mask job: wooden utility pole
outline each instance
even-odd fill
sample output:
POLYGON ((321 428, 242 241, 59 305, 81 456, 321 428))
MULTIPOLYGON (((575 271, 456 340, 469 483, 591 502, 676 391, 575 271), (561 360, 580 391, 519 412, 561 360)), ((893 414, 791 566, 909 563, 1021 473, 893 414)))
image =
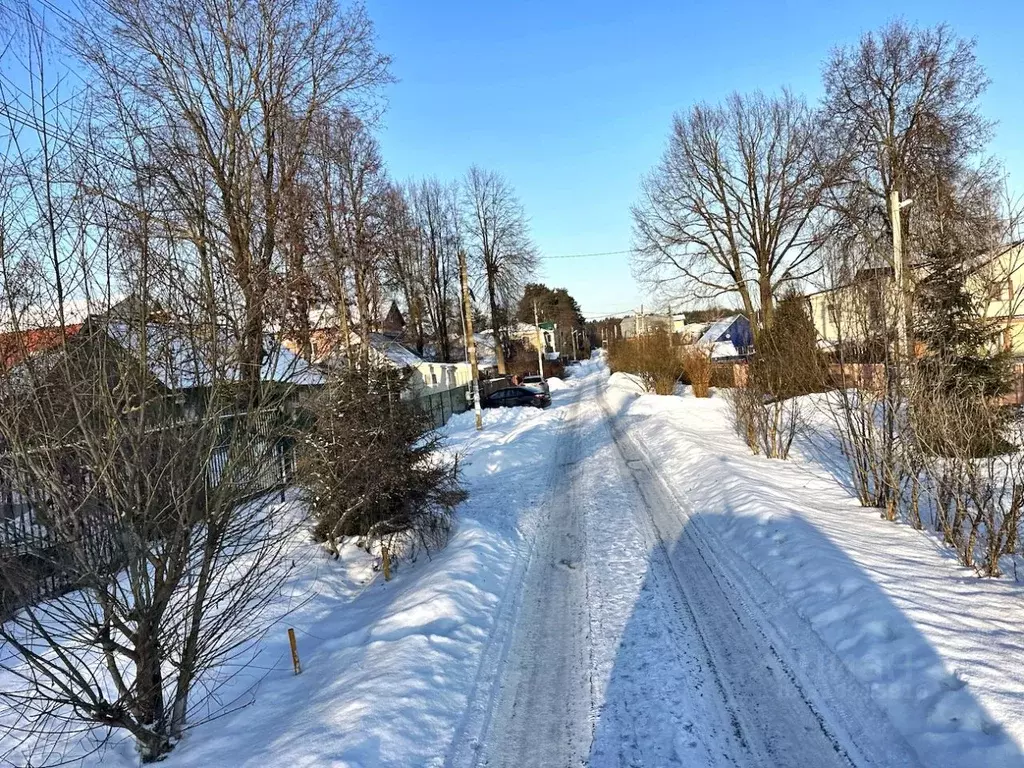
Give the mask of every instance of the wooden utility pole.
MULTIPOLYGON (((482 430, 482 416, 479 377, 479 371, 472 316, 472 305, 468 277, 467 261, 465 251, 460 248, 459 253, 459 261, 460 275, 467 342, 467 350, 471 367, 471 392, 473 397, 477 431, 482 430)), ((499 343, 495 336, 495 345, 499 343)))
POLYGON ((895 187, 889 194, 889 210, 892 232, 893 262, 893 274, 896 291, 896 308, 897 356, 905 354, 908 359, 914 355, 908 327, 908 319, 911 309, 912 295, 910 279, 904 260, 902 241, 902 209, 911 204, 910 200, 901 202, 899 190, 895 187))
POLYGON ((538 351, 538 359, 539 373, 542 383, 545 381, 544 375, 543 354, 543 337, 539 322, 537 304, 535 300, 533 302, 533 306, 535 321, 537 347, 538 351))

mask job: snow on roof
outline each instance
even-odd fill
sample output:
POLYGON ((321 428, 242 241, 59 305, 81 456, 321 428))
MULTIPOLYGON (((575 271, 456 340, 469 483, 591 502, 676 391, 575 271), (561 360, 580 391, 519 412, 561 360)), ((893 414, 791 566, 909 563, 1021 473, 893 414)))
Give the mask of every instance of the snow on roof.
MULTIPOLYGON (((61 327, 61 316, 56 302, 32 304, 16 308, 13 316, 9 306, 0 306, 0 332, 8 332, 38 330, 61 327)), ((82 324, 90 315, 106 311, 119 299, 117 297, 98 299, 69 299, 63 303, 63 321, 69 326, 82 324)))
POLYGON ((686 336, 688 336, 694 339, 699 339, 708 328, 708 323, 689 323, 683 325, 679 332, 686 336))
POLYGON ((713 344, 719 341, 722 336, 737 320, 740 316, 738 314, 714 321, 707 329, 697 342, 699 344, 713 344))
MULTIPOLYGON (((218 381, 236 382, 241 379, 241 369, 237 359, 232 358, 237 346, 226 329, 219 328, 205 341, 198 340, 196 329, 187 329, 171 323, 147 323, 145 327, 145 344, 149 370, 157 380, 170 389, 186 389, 208 386, 218 381)), ((263 345, 265 354, 261 369, 261 380, 304 386, 322 384, 323 377, 305 361, 284 347, 269 335, 265 335, 263 345)), ((108 322, 106 328, 108 336, 133 355, 142 354, 143 338, 138 326, 119 322, 108 322)))
POLYGON ((716 342, 712 344, 711 359, 722 359, 737 358, 741 356, 736 348, 731 341, 724 341, 720 342, 716 342))
POLYGON ((395 339, 382 333, 375 332, 370 334, 370 348, 393 364, 400 367, 415 367, 424 362, 422 358, 395 339))
POLYGON ((493 331, 488 329, 474 333, 474 341, 477 351, 478 365, 482 368, 491 368, 497 365, 493 331))

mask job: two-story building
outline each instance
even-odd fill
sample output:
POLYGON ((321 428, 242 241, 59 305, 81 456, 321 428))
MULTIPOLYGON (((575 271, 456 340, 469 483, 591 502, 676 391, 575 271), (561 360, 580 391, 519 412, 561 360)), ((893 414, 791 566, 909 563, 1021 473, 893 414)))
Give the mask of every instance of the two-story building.
MULTIPOLYGON (((882 342, 893 332, 898 304, 891 266, 860 269, 846 284, 806 295, 807 306, 823 347, 832 348, 838 345, 868 345, 874 342, 882 342)), ((971 285, 980 312, 1001 330, 999 344, 1016 357, 1024 358, 1024 245, 1019 243, 1004 248, 993 254, 980 258, 972 274, 971 285)), ((915 270, 915 280, 923 279, 923 267, 915 270)))

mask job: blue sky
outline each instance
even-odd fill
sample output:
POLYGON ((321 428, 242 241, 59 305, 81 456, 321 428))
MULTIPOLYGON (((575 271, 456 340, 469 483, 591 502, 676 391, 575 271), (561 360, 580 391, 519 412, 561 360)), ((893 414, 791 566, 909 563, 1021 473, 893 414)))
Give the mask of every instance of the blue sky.
MULTIPOLYGON (((567 2, 460 0, 366 0, 376 25, 381 49, 392 55, 398 83, 390 87, 380 142, 394 177, 432 175, 454 179, 474 163, 503 172, 516 188, 531 219, 533 236, 543 256, 618 251, 631 247, 630 205, 636 197, 640 177, 657 161, 667 138, 672 114, 698 101, 719 101, 732 91, 775 90, 786 85, 814 100, 818 99, 821 66, 832 46, 855 42, 864 31, 882 25, 896 13, 917 24, 949 23, 963 36, 977 38, 979 58, 993 82, 983 102, 986 115, 999 122, 991 151, 1005 162, 1015 188, 1024 191, 1024 2, 1010 0, 905 2, 898 4, 858 0, 842 2, 670 2, 666 0, 567 2)), ((591 316, 628 311, 646 299, 631 277, 627 254, 585 259, 545 260, 540 277, 550 285, 567 287, 591 316)))

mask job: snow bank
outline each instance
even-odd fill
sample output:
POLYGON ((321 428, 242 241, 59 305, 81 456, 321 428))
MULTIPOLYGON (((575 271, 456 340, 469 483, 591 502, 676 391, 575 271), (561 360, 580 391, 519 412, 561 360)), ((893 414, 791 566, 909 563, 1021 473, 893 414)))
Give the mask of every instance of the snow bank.
POLYGON ((931 536, 881 520, 877 510, 862 509, 834 477, 841 455, 810 460, 808 453, 787 463, 752 456, 732 429, 725 400, 638 395, 629 381, 615 375, 608 384, 607 398, 631 435, 644 446, 665 477, 692 504, 691 520, 721 554, 734 579, 750 588, 783 636, 799 636, 799 626, 785 626, 791 610, 821 639, 820 649, 797 647, 808 670, 839 661, 864 688, 848 694, 873 698, 927 764, 1007 766, 1024 765, 1024 670, 1019 661, 1024 642, 1024 588, 1007 580, 983 580, 964 568, 931 536))
POLYGON ((554 392, 564 390, 569 388, 569 386, 563 379, 556 377, 551 377, 546 379, 550 392, 554 392))

